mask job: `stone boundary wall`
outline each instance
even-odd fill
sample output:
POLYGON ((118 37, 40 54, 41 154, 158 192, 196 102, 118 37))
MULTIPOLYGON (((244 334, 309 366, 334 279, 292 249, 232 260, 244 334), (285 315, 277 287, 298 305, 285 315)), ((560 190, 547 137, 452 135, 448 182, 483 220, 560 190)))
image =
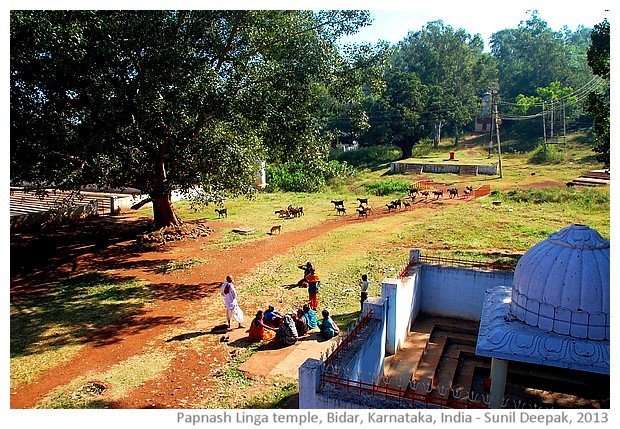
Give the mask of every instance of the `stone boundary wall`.
POLYGON ((464 164, 433 164, 398 162, 392 162, 391 164, 390 173, 410 173, 414 174, 431 173, 435 173, 470 174, 476 175, 480 174, 485 175, 498 175, 498 164, 486 165, 464 164))

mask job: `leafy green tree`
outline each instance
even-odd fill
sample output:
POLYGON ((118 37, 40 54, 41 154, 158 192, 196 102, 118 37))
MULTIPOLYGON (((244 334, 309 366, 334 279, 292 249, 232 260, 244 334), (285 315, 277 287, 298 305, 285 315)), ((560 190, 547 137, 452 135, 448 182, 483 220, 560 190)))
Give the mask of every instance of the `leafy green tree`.
POLYGON ((594 125, 594 132, 596 136, 596 144, 593 150, 598 154, 597 158, 604 163, 607 168, 610 164, 610 95, 609 91, 610 85, 610 26, 609 22, 606 18, 604 21, 596 25, 591 34, 591 45, 587 53, 588 64, 591 68, 594 74, 604 79, 606 83, 604 92, 591 92, 588 96, 586 107, 587 112, 593 117, 594 125))
POLYGON ((411 157, 413 147, 431 134, 430 120, 426 106, 428 99, 429 90, 414 73, 409 73, 395 68, 391 68, 386 71, 385 83, 386 87, 381 96, 369 98, 366 104, 366 108, 369 113, 370 129, 361 137, 361 142, 366 145, 395 145, 401 149, 403 159, 411 157))
POLYGON ((558 81, 564 85, 579 88, 586 84, 592 77, 591 73, 585 68, 585 54, 587 47, 584 36, 588 31, 580 27, 574 34, 567 30, 555 32, 549 28, 547 22, 540 18, 537 11, 532 11, 529 18, 515 29, 507 29, 496 32, 491 37, 490 44, 492 56, 497 60, 499 76, 499 86, 502 99, 507 100, 515 100, 519 94, 533 94, 537 88, 547 87, 551 82, 558 81))
POLYGON ((186 192, 199 187, 206 196, 249 193, 254 190, 256 160, 309 160, 326 152, 326 140, 321 137, 322 124, 315 116, 323 98, 347 70, 336 42, 341 35, 352 33, 370 21, 367 11, 266 11, 212 10, 208 11, 12 11, 10 15, 11 45, 11 181, 15 183, 26 181, 38 187, 53 185, 71 190, 92 182, 102 187, 134 187, 142 190, 153 204, 154 224, 158 227, 180 223, 169 198, 174 189, 186 192))
MULTIPOLYGON (((556 119, 560 110, 564 116, 566 111, 566 107, 572 107, 577 105, 578 99, 575 95, 572 88, 563 86, 559 81, 554 81, 549 86, 536 88, 537 96, 527 96, 523 94, 519 94, 516 99, 517 103, 516 112, 523 114, 528 114, 541 112, 544 116, 545 126, 547 122, 547 116, 550 116, 549 123, 549 134, 551 138, 559 134, 554 130, 556 119)), ((545 128, 545 142, 547 132, 545 128)))
POLYGON ((472 121, 479 109, 480 96, 496 78, 496 70, 494 62, 490 55, 483 53, 484 45, 480 35, 472 36, 463 29, 456 30, 440 21, 431 21, 420 31, 412 32, 398 44, 398 51, 394 59, 395 67, 404 71, 416 74, 422 83, 428 87, 428 98, 426 106, 433 130, 434 144, 439 145, 441 138, 441 132, 444 125, 451 124, 457 129, 472 121))

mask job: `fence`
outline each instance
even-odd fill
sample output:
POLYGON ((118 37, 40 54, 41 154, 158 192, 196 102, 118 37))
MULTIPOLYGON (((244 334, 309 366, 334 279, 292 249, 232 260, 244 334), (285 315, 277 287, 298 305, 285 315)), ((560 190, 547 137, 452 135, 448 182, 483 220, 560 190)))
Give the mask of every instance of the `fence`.
MULTIPOLYGON (((483 397, 476 394, 474 401, 466 391, 455 391, 451 389, 437 389, 438 395, 417 393, 415 390, 398 388, 393 388, 386 385, 381 385, 374 383, 369 383, 358 380, 351 380, 335 374, 322 373, 321 378, 322 387, 329 384, 337 388, 345 389, 349 393, 356 393, 364 397, 365 402, 370 400, 368 399, 387 400, 394 401, 399 407, 408 405, 412 408, 421 408, 468 409, 484 409, 488 408, 488 397, 483 397), (459 399, 449 399, 455 396, 459 399)), ((414 385, 409 387, 414 388, 418 386, 418 382, 414 382, 414 385)))
POLYGON ((473 190, 473 194, 474 198, 478 198, 484 196, 489 195, 491 191, 490 186, 491 185, 485 184, 473 190))
MULTIPOLYGON (((420 255, 418 263, 423 263, 435 265, 445 265, 469 268, 479 268, 489 270, 514 271, 516 267, 516 263, 495 261, 491 262, 487 262, 446 257, 427 255, 420 255)), ((413 259, 408 266, 412 265, 413 259)))
POLYGON ((337 343, 333 343, 335 348, 333 348, 331 353, 326 357, 323 364, 325 369, 333 365, 335 361, 347 348, 350 344, 352 340, 355 336, 372 318, 373 312, 371 308, 366 314, 361 317, 355 322, 353 327, 343 336, 339 338, 337 343))

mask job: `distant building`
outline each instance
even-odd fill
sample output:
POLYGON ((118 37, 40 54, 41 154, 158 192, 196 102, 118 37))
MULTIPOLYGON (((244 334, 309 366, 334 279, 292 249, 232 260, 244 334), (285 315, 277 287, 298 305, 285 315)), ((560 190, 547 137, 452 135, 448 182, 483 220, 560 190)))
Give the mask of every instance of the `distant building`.
POLYGON ((481 105, 481 109, 479 114, 475 121, 475 125, 474 132, 481 133, 485 133, 490 131, 492 124, 491 101, 491 92, 486 92, 482 98, 481 105))

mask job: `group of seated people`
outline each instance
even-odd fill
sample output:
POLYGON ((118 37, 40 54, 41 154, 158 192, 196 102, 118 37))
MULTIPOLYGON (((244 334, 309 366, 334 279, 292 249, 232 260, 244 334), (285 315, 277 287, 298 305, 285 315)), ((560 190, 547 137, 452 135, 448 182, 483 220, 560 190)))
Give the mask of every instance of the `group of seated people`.
POLYGON ((275 310, 274 306, 269 306, 266 311, 259 310, 256 314, 250 325, 248 332, 250 341, 252 342, 275 339, 284 345, 291 345, 296 343, 299 338, 307 335, 310 330, 318 327, 320 332, 321 336, 327 339, 337 336, 339 333, 339 328, 330 316, 330 312, 326 309, 322 311, 323 320, 318 321, 315 312, 311 309, 309 305, 305 305, 296 312, 288 313, 283 315, 275 310))

